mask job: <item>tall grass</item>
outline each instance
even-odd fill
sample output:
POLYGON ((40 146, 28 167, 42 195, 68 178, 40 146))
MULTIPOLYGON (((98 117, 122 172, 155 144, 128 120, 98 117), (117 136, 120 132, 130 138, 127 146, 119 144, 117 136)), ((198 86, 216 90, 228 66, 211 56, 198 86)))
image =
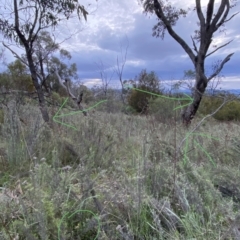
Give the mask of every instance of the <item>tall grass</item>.
MULTIPOLYGON (((4 110, 4 122, 1 129, 0 152, 2 165, 0 167, 0 219, 0 239, 112 239, 240 239, 238 230, 240 202, 239 145, 240 127, 238 122, 221 123, 211 119, 192 133, 190 129, 185 129, 174 115, 167 122, 165 118, 161 121, 160 116, 134 116, 118 113, 90 112, 88 118, 80 114, 61 118, 62 123, 74 126, 77 130, 55 122, 50 129, 39 117, 39 112, 31 104, 17 106, 11 103, 4 110)), ((52 109, 53 115, 58 109, 52 109)), ((193 124, 197 123, 197 118, 193 124)))

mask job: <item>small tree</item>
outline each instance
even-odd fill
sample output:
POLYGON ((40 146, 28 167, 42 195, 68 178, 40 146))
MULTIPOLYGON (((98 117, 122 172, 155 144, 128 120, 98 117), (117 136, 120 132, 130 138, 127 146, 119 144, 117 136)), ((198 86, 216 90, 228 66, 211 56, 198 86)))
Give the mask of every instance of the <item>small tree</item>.
POLYGON ((147 113, 149 101, 149 99, 157 98, 149 93, 154 93, 158 94, 162 92, 164 90, 160 88, 160 81, 158 77, 154 71, 153 73, 153 71, 149 73, 145 69, 141 71, 139 75, 135 77, 135 80, 133 84, 133 87, 138 89, 133 89, 130 93, 128 97, 128 104, 138 112, 143 113, 147 113))
POLYGON ((47 82, 48 77, 50 73, 49 68, 49 64, 50 60, 53 56, 54 53, 58 50, 59 50, 59 46, 52 38, 49 32, 45 31, 41 31, 37 37, 34 43, 33 50, 34 48, 34 59, 37 64, 36 65, 38 77, 40 81, 41 86, 43 86, 46 92, 50 92, 51 87, 50 86, 49 82, 47 82))
POLYGON ((218 8, 213 9, 217 3, 213 0, 208 1, 207 9, 204 16, 201 5, 201 0, 196 0, 195 10, 199 21, 199 29, 195 31, 195 35, 191 37, 193 45, 193 50, 175 31, 173 27, 181 16, 186 16, 188 10, 181 9, 177 9, 166 0, 140 0, 142 1, 145 13, 155 14, 157 16, 158 20, 157 24, 153 27, 153 36, 164 38, 165 32, 167 30, 171 37, 180 44, 191 60, 194 66, 196 74, 193 98, 193 102, 183 111, 182 118, 186 125, 190 124, 197 111, 203 95, 210 80, 211 80, 220 73, 225 63, 229 61, 233 53, 231 53, 225 57, 209 77, 206 76, 205 71, 205 59, 218 50, 228 45, 231 41, 217 47, 209 53, 209 51, 214 35, 223 25, 233 18, 236 14, 228 17, 231 6, 232 8, 236 4, 230 5, 230 0, 221 0, 218 8))
MULTIPOLYGON (((23 47, 25 51, 27 60, 27 64, 29 68, 34 86, 37 92, 40 108, 44 121, 49 122, 49 117, 45 103, 44 95, 40 84, 38 80, 37 69, 36 64, 34 64, 34 43, 42 30, 52 27, 56 27, 60 21, 66 20, 70 18, 75 11, 80 19, 81 15, 86 19, 88 13, 83 6, 79 4, 77 0, 20 0, 22 1, 14 0, 6 1, 1 4, 5 6, 6 11, 0 14, 0 32, 9 40, 16 43, 19 47, 23 47)), ((4 44, 14 55, 19 57, 14 50, 5 44, 4 44)))
POLYGON ((96 64, 98 68, 98 71, 100 75, 101 80, 101 84, 100 88, 103 93, 104 98, 108 97, 107 96, 108 91, 109 89, 109 85, 113 77, 114 73, 114 70, 113 72, 112 68, 104 66, 104 64, 101 60, 98 64, 97 62, 96 64))
POLYGON ((123 47, 121 43, 120 50, 120 56, 121 57, 117 56, 117 64, 115 70, 116 73, 119 79, 121 86, 122 89, 121 94, 121 98, 124 105, 125 105, 125 101, 124 94, 125 91, 123 77, 123 71, 126 63, 128 50, 129 44, 128 38, 126 38, 127 40, 127 42, 126 46, 125 51, 123 51, 123 47))

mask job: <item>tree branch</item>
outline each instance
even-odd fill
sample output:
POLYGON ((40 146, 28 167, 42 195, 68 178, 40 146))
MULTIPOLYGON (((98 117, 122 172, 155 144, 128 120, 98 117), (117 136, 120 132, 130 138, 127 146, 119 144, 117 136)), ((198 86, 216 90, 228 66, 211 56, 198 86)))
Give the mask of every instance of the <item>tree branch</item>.
POLYGON ((226 5, 227 7, 227 9, 221 21, 220 22, 224 19, 225 20, 224 18, 226 18, 229 11, 230 6, 229 4, 229 0, 221 0, 221 4, 213 20, 212 21, 211 25, 210 27, 212 32, 218 31, 216 30, 222 25, 217 24, 217 23, 221 17, 224 12, 226 5))
POLYGON ((26 42, 26 38, 25 37, 21 32, 19 28, 19 17, 17 4, 17 0, 14 0, 14 7, 15 23, 15 30, 18 36, 23 43, 25 47, 26 42))
POLYGON ((206 25, 207 29, 205 30, 208 30, 209 26, 210 28, 211 20, 213 15, 214 5, 214 1, 216 0, 209 0, 209 2, 207 8, 207 12, 206 16, 207 14, 206 18, 207 16, 206 21, 206 25))
POLYGON ((228 15, 230 8, 230 6, 229 1, 226 1, 226 6, 227 8, 222 18, 218 24, 216 25, 217 29, 223 24, 224 24, 225 21, 228 15))
POLYGON ((214 53, 220 49, 226 46, 232 42, 234 40, 232 40, 228 42, 215 49, 215 50, 206 55, 206 57, 207 57, 214 53))
POLYGON ((195 64, 195 56, 192 50, 191 49, 183 39, 173 30, 171 25, 167 19, 164 14, 161 6, 158 1, 159 0, 154 0, 154 10, 159 19, 162 20, 166 27, 169 33, 182 47, 188 55, 194 64, 195 64))
POLYGON ((67 86, 63 84, 63 82, 57 70, 55 70, 55 73, 57 77, 59 84, 67 91, 69 95, 73 100, 77 100, 77 97, 72 94, 67 83, 67 86))
POLYGON ((222 61, 220 65, 217 69, 207 80, 209 83, 209 81, 220 73, 225 63, 229 61, 231 57, 234 53, 229 54, 223 61, 222 61))
POLYGON ((55 73, 57 77, 59 84, 64 88, 65 88, 71 98, 77 103, 78 107, 83 113, 86 117, 87 115, 87 113, 81 105, 82 98, 83 94, 81 92, 80 95, 79 94, 78 98, 71 92, 69 84, 69 80, 66 79, 66 86, 64 85, 60 76, 59 75, 58 71, 55 68, 55 73))
POLYGON ((19 17, 18 13, 17 0, 14 0, 14 9, 15 21, 15 25, 16 31, 18 29, 19 31, 19 17))
POLYGON ((83 96, 83 93, 80 93, 77 99, 77 103, 80 110, 82 110, 83 114, 86 116, 87 116, 87 112, 85 111, 84 110, 82 106, 81 105, 82 100, 83 96))
POLYGON ((32 37, 34 30, 35 29, 38 18, 38 10, 36 6, 35 7, 35 16, 34 21, 32 27, 29 32, 28 42, 29 41, 30 42, 31 41, 32 43, 32 37))
POLYGON ((225 20, 224 24, 225 23, 229 21, 238 14, 240 13, 240 12, 236 12, 236 13, 232 15, 229 19, 225 20))
POLYGON ((8 46, 3 42, 2 41, 3 46, 7 48, 12 54, 24 64, 29 67, 28 63, 25 61, 15 52, 8 46))
POLYGON ((198 17, 200 21, 201 31, 201 35, 202 33, 205 29, 205 20, 204 16, 202 12, 201 5, 201 0, 196 0, 196 8, 198 17))
POLYGON ((194 40, 192 36, 191 37, 193 44, 195 52, 198 54, 198 50, 194 40))

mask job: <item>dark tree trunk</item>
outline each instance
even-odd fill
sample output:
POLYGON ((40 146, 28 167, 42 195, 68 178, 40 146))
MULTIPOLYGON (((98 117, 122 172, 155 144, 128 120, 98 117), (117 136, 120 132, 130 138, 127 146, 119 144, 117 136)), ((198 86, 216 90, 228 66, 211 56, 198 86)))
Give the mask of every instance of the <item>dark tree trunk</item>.
POLYGON ((28 38, 26 38, 20 30, 19 23, 19 13, 18 4, 17 6, 18 1, 14 0, 14 6, 15 24, 14 28, 18 36, 25 48, 27 58, 30 72, 31 72, 31 76, 32 78, 33 84, 37 92, 39 102, 40 110, 42 114, 42 116, 45 122, 49 122, 49 117, 45 103, 44 95, 41 87, 38 81, 36 68, 35 68, 32 55, 33 54, 32 50, 32 46, 34 41, 37 35, 33 35, 34 29, 36 25, 37 21, 38 12, 37 9, 33 26, 30 29, 28 38))
POLYGON ((194 89, 193 96, 193 102, 185 108, 185 109, 182 114, 182 119, 183 123, 187 126, 191 123, 191 121, 194 117, 199 107, 200 103, 202 99, 202 97, 205 91, 205 88, 203 84, 200 84, 200 86, 196 86, 198 87, 194 89))
POLYGON ((47 81, 45 74, 43 66, 42 56, 40 56, 39 65, 40 65, 40 69, 42 77, 41 88, 43 85, 47 93, 50 93, 50 89, 47 84, 47 83, 46 79, 47 81))
POLYGON ((49 122, 49 117, 47 109, 45 103, 44 94, 42 89, 41 86, 38 81, 37 74, 33 61, 32 54, 31 55, 31 50, 25 46, 26 52, 27 54, 27 58, 32 79, 34 86, 37 92, 39 102, 40 110, 42 114, 42 116, 45 122, 49 122))
POLYGON ((187 126, 189 125, 196 114, 202 99, 204 93, 207 87, 207 78, 204 73, 204 66, 202 63, 204 62, 199 63, 201 64, 198 63, 195 69, 196 69, 196 81, 192 97, 193 99, 192 103, 186 107, 182 114, 182 119, 184 124, 187 126))
POLYGON ((194 117, 200 105, 202 98, 203 95, 207 87, 208 80, 204 73, 204 57, 199 57, 196 61, 195 65, 196 77, 195 81, 195 85, 192 98, 193 98, 193 100, 191 104, 186 107, 182 114, 182 119, 184 124, 187 126, 191 123, 191 121, 194 117))

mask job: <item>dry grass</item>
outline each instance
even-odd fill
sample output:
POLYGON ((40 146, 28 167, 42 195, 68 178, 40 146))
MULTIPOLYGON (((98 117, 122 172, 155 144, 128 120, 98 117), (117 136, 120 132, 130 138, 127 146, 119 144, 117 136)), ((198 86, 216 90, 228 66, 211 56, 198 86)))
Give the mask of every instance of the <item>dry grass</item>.
MULTIPOLYGON (((121 113, 109 114, 96 111, 85 118, 81 113, 61 118, 62 124, 54 123, 52 129, 42 122, 38 110, 32 105, 17 105, 13 103, 4 108, 4 122, 1 128, 0 147, 0 209, 1 213, 0 221, 0 239, 149 239, 239 239, 240 176, 239 171, 240 135, 240 124, 236 122, 223 123, 210 119, 192 133, 173 118, 166 122, 157 122, 154 116, 129 116, 121 113), (72 125, 75 129, 65 125, 72 125)), ((195 125, 201 119, 195 119, 191 127, 195 125)), ((58 110, 52 109, 53 114, 58 110)))

